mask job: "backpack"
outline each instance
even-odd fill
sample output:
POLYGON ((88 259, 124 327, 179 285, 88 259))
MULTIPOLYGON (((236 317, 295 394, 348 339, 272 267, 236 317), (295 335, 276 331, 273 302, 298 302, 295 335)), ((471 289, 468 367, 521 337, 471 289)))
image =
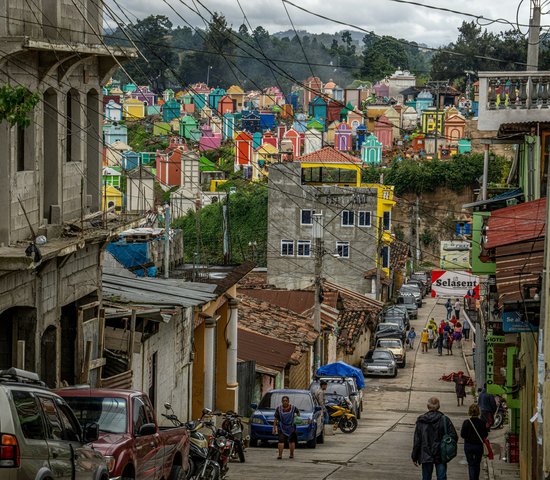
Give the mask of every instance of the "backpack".
POLYGON ((444 434, 441 440, 440 449, 441 463, 446 464, 456 457, 457 453, 457 442, 455 438, 448 433, 447 421, 447 417, 443 416, 442 418, 444 430, 444 434))

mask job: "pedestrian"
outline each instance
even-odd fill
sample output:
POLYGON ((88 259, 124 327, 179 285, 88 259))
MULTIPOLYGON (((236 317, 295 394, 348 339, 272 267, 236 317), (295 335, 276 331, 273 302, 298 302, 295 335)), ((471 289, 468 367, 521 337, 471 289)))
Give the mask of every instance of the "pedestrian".
POLYGON ((429 336, 428 331, 429 330, 425 329, 421 332, 421 341, 422 353, 428 353, 428 348, 429 336))
POLYGON ((453 329, 454 327, 458 321, 458 320, 455 315, 453 315, 450 321, 450 324, 452 325, 453 329))
POLYGON ((446 312, 447 310, 447 315, 446 320, 450 320, 452 313, 453 308, 452 303, 450 298, 448 298, 445 304, 446 312))
POLYGON ((430 349, 434 348, 435 333, 435 329, 430 325, 430 326, 428 329, 428 342, 429 346, 427 347, 430 349))
POLYGON ((460 311, 461 307, 459 299, 456 299, 454 306, 454 310, 455 316, 457 320, 460 318, 460 311))
POLYGON ((453 438, 455 443, 458 439, 457 433, 450 419, 440 411, 440 403, 437 397, 433 397, 429 399, 427 404, 428 412, 418 417, 416 423, 413 448, 411 456, 413 463, 417 466, 422 466, 422 480, 431 480, 434 468, 436 473, 436 480, 447 480, 447 465, 441 455, 441 442, 445 434, 453 438))
POLYGON ((480 480, 480 466, 483 455, 484 449, 483 445, 488 436, 488 432, 484 421, 479 418, 480 414, 480 410, 478 405, 474 403, 469 407, 468 414, 470 418, 464 421, 461 430, 460 435, 464 440, 464 451, 468 465, 469 480, 480 480))
POLYGON ((438 336, 437 343, 438 355, 442 357, 442 353, 445 339, 445 333, 442 331, 438 336))
POLYGON ((463 406, 464 399, 466 396, 466 391, 467 381, 464 375, 464 371, 459 371, 453 376, 453 380, 455 384, 455 391, 457 399, 457 406, 463 406))
POLYGON ((453 341, 453 337, 451 333, 450 332, 446 332, 445 337, 445 344, 447 351, 447 355, 453 355, 452 349, 453 341))
POLYGON ((466 341, 467 340, 469 339, 470 329, 470 324, 468 320, 464 319, 462 334, 463 332, 463 337, 466 341))
POLYGON ((482 387, 484 388, 478 390, 479 393, 477 402, 479 406, 481 415, 480 418, 485 422, 488 433, 494 422, 494 413, 496 412, 497 408, 496 402, 494 396, 486 392, 486 386, 482 387))
POLYGON ((282 404, 278 406, 275 412, 273 430, 273 434, 278 436, 278 455, 277 459, 282 459, 283 451, 286 443, 288 443, 290 452, 289 458, 294 458, 294 453, 297 440, 297 432, 295 420, 295 417, 300 417, 300 412, 295 406, 290 404, 289 396, 283 396, 281 400, 282 404))
POLYGON ((453 335, 453 340, 458 343, 457 344, 458 348, 461 349, 462 347, 461 343, 462 337, 462 325, 461 323, 457 321, 455 325, 453 335))
POLYGON ((414 342, 416 337, 416 333, 414 327, 411 327, 407 335, 407 339, 409 346, 410 350, 414 348, 414 342))
POLYGON ((319 388, 315 392, 315 397, 320 407, 322 408, 323 412, 324 423, 327 424, 329 423, 329 416, 326 407, 325 392, 328 387, 328 382, 322 379, 319 384, 319 388))
POLYGON ((432 317, 429 321, 428 326, 429 330, 431 327, 434 331, 437 330, 438 327, 436 322, 434 318, 432 317))

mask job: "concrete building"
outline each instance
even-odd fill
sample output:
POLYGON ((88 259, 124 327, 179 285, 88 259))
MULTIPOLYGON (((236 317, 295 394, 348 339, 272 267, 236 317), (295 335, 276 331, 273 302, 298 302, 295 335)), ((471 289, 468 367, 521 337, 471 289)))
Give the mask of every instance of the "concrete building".
POLYGON ((103 14, 96 1, 83 0, 83 10, 78 10, 68 1, 35 1, 39 13, 24 6, 24 1, 0 2, 0 38, 3 48, 0 58, 0 84, 23 85, 40 96, 40 101, 30 115, 30 125, 26 128, 11 126, 5 121, 0 124, 0 186, 0 368, 15 366, 38 372, 49 386, 58 386, 63 382, 95 382, 99 365, 97 337, 100 321, 100 270, 103 248, 110 232, 91 226, 87 216, 101 208, 102 117, 101 86, 107 82, 119 61, 123 61, 130 52, 113 47, 109 49, 101 47, 96 33, 103 30, 103 14), (85 349, 90 341, 92 346, 89 364, 84 364, 85 349), (47 237, 47 243, 36 245, 39 234, 47 237), (76 232, 70 237, 59 235, 65 230, 76 232))

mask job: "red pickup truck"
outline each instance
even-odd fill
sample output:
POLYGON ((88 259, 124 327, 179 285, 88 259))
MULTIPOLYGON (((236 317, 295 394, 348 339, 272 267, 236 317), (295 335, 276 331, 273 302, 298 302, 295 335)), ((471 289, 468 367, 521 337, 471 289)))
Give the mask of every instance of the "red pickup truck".
POLYGON ((99 423, 100 438, 91 445, 106 457, 111 479, 155 480, 157 479, 186 480, 188 470, 189 436, 184 427, 159 427, 156 422, 154 410, 146 393, 130 390, 80 388, 62 388, 56 392, 64 398, 74 412, 82 426, 92 423, 99 423))

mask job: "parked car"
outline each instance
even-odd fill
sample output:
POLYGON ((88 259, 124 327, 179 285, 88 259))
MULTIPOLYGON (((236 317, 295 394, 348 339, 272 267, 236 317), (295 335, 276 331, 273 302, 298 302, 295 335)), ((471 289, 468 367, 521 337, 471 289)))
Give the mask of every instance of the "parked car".
POLYGON ((418 280, 422 281, 425 285, 428 293, 431 292, 431 272, 415 272, 411 275, 411 279, 418 280))
POLYGON ((403 341, 399 338, 381 338, 376 341, 375 348, 384 348, 390 350, 393 354, 396 360, 398 367, 402 368, 406 366, 406 350, 404 346, 403 341))
POLYGON ((362 370, 365 376, 372 375, 379 375, 395 377, 397 374, 397 362, 392 352, 388 349, 381 348, 377 348, 369 351, 362 361, 362 370))
POLYGON ((418 316, 418 312, 417 299, 412 294, 403 293, 398 296, 396 301, 399 305, 403 305, 409 312, 410 317, 416 319, 418 316))
POLYGON ((76 471, 78 480, 108 480, 109 476, 106 461, 100 453, 87 444, 97 440, 99 433, 98 424, 92 422, 82 429, 70 408, 64 400, 44 386, 36 373, 12 368, 0 371, 0 462, 1 479, 9 480, 73 479, 76 471))
POLYGON ((278 406, 282 404, 282 396, 288 396, 291 404, 297 407, 300 413, 302 420, 302 424, 297 425, 297 432, 298 442, 306 442, 307 448, 315 448, 318 443, 324 443, 324 423, 322 409, 316 401, 312 393, 308 390, 276 389, 265 393, 259 404, 250 404, 254 411, 250 418, 250 444, 252 447, 257 446, 258 441, 277 441, 278 437, 272 432, 274 421, 275 411, 278 406))
POLYGON ((380 315, 380 323, 399 323, 403 322, 406 330, 410 329, 410 315, 409 311, 406 306, 402 305, 394 305, 390 307, 383 311, 380 315))
POLYGON ((342 396, 349 400, 352 405, 352 413, 359 419, 361 415, 362 405, 362 394, 356 387, 355 380, 351 377, 340 377, 316 376, 315 380, 310 385, 309 389, 313 395, 319 387, 320 389, 320 381, 326 381, 328 384, 325 394, 325 398, 331 398, 338 399, 338 397, 342 396))
POLYGON ((426 296, 428 292, 427 287, 425 283, 419 280, 411 279, 409 279, 406 283, 406 285, 417 285, 422 295, 422 298, 426 296))
POLYGON ((92 423, 99 423, 99 438, 92 443, 93 448, 104 455, 107 460, 110 477, 133 478, 163 478, 173 480, 184 480, 188 472, 189 436, 186 427, 158 427, 156 420, 154 410, 149 398, 145 393, 133 390, 95 389, 74 387, 61 389, 57 391, 71 407, 82 426, 92 423))
POLYGON ((420 308, 423 306, 422 294, 417 284, 403 284, 399 290, 399 295, 408 294, 412 294, 415 298, 417 307, 420 308))
POLYGON ((379 323, 376 328, 374 336, 375 340, 379 338, 400 338, 405 342, 406 334, 406 330, 398 323, 388 323, 379 323))

